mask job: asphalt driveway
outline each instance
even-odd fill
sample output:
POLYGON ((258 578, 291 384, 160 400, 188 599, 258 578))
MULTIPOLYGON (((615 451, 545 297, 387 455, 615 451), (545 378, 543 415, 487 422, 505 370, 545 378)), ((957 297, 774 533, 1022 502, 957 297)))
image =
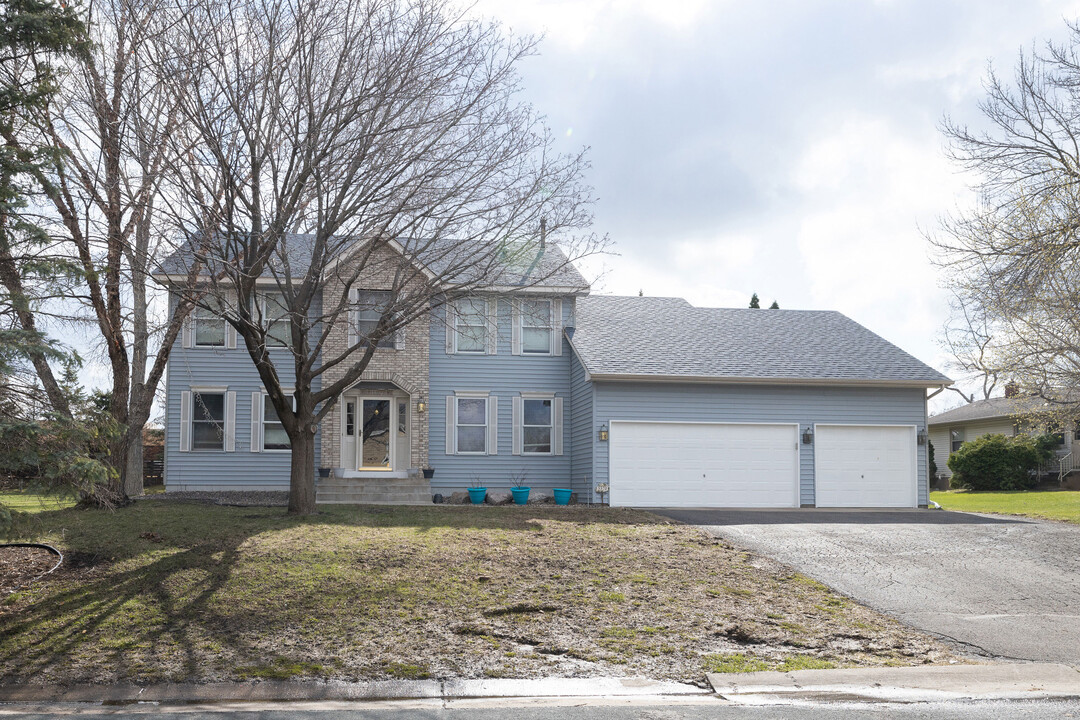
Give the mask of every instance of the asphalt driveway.
POLYGON ((1018 659, 1080 664, 1080 526, 1049 522, 933 510, 878 511, 781 510, 765 511, 673 509, 655 511, 680 522, 697 525, 713 534, 787 564, 876 609, 889 614, 910 625, 953 640, 968 652, 1018 659))

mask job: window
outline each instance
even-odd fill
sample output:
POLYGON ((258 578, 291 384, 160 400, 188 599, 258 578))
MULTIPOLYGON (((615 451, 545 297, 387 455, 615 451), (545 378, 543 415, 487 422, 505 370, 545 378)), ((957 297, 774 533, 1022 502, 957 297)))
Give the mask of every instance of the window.
POLYGON ((224 450, 225 393, 208 393, 192 391, 191 447, 195 450, 224 450))
POLYGON ((951 452, 955 452, 959 450, 963 442, 963 432, 960 430, 953 430, 950 432, 951 446, 951 452))
POLYGON ((456 351, 460 353, 487 353, 487 338, 488 330, 486 301, 482 299, 471 298, 459 301, 456 305, 455 331, 456 335, 456 351))
POLYGON ((523 403, 523 444, 522 448, 523 454, 551 454, 552 448, 552 399, 536 399, 524 398, 523 403))
POLYGON ((1065 445, 1065 435, 1059 422, 1051 422, 1046 425, 1045 432, 1050 435, 1054 436, 1057 445, 1065 445))
POLYGON ((346 402, 345 423, 345 434, 350 437, 355 436, 356 404, 353 400, 346 402))
MULTIPOLYGON (((392 294, 388 291, 359 291, 356 306, 356 316, 355 325, 358 338, 363 339, 369 337, 375 330, 383 314, 390 303, 392 294)), ((395 348, 395 334, 392 333, 378 341, 377 348, 395 348)))
POLYGON ((519 315, 521 326, 521 350, 523 354, 550 354, 552 341, 552 304, 550 300, 530 300, 520 300, 519 315))
POLYGON ((262 440, 263 450, 289 450, 291 446, 289 438, 279 418, 275 408, 269 396, 263 395, 262 440))
POLYGON ((283 293, 268 293, 263 296, 262 313, 263 322, 267 332, 267 346, 274 347, 291 347, 291 325, 283 293))
POLYGON ((487 398, 470 398, 460 397, 455 399, 457 404, 456 411, 456 438, 457 452, 465 454, 485 454, 487 450, 487 398))
MULTIPOLYGON (((194 335, 194 345, 198 347, 223 347, 226 343, 226 321, 221 315, 221 311, 204 307, 196 306, 193 313, 194 335)), ((207 297, 204 302, 218 308, 220 304, 207 297)))

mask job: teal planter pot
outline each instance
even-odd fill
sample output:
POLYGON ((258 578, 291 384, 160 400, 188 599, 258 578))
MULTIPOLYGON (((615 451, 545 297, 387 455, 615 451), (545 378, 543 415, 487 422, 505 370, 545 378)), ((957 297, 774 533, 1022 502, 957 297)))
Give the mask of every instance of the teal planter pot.
POLYGON ((569 505, 572 493, 572 489, 556 488, 553 491, 554 498, 557 505, 569 505))
POLYGON ((530 489, 528 486, 519 486, 517 487, 512 487, 511 491, 514 503, 518 505, 527 505, 530 489))
POLYGON ((469 488, 468 491, 471 503, 479 505, 484 503, 486 496, 487 490, 486 486, 481 488, 469 488))

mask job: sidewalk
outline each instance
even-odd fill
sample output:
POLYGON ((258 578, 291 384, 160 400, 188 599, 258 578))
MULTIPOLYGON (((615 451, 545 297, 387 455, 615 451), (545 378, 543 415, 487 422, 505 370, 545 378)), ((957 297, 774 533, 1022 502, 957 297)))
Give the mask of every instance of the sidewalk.
POLYGON ((931 666, 891 668, 864 668, 732 674, 708 674, 708 678, 717 694, 730 701, 741 704, 765 704, 841 702, 928 702, 967 699, 996 700, 1080 698, 1080 670, 1061 664, 1032 663, 1022 664, 931 666))

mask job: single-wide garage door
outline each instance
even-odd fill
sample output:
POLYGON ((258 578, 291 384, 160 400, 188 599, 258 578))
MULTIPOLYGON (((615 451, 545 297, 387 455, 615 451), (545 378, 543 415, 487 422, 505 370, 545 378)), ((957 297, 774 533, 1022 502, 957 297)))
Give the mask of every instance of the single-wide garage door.
POLYGON ((610 504, 615 506, 660 507, 798 507, 798 428, 794 425, 638 422, 613 421, 610 428, 610 504))
POLYGON ((815 483, 816 505, 820 507, 913 507, 917 504, 916 485, 916 441, 915 428, 908 426, 864 426, 818 425, 815 430, 815 483))

